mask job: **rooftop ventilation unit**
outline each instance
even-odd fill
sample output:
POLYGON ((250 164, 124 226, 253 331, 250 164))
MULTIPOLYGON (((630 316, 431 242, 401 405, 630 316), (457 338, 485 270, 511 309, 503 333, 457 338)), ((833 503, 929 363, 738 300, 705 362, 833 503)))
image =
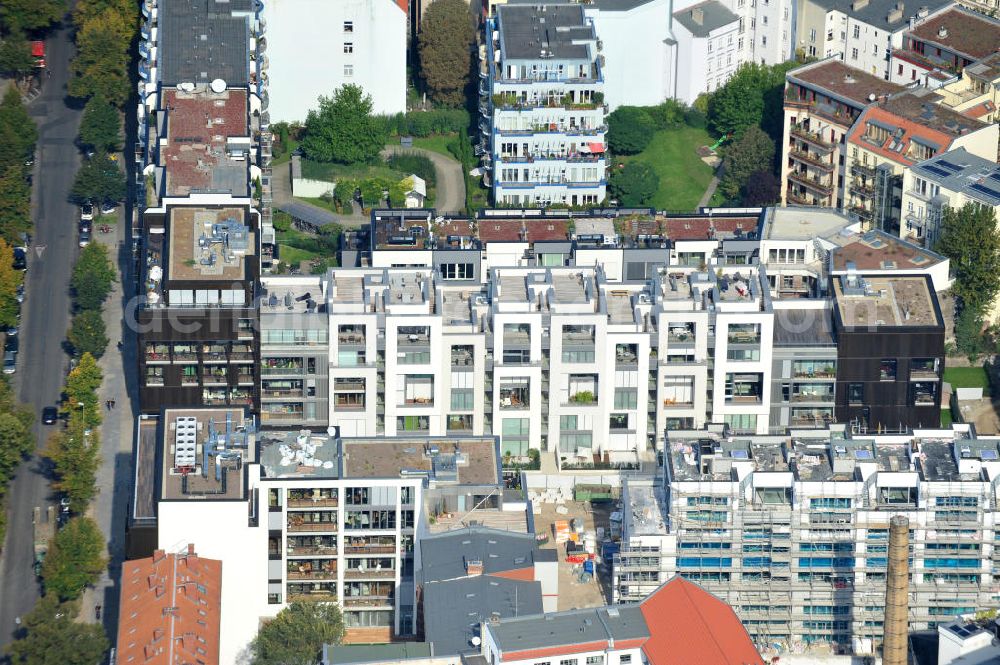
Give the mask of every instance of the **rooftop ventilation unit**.
POLYGON ((192 416, 183 416, 177 418, 175 422, 174 451, 174 471, 179 472, 193 470, 196 463, 197 429, 197 419, 192 416))

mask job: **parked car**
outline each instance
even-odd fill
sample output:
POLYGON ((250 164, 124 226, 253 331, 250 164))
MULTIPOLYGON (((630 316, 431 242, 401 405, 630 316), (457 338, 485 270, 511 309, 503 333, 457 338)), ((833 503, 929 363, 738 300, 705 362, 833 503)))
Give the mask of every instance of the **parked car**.
POLYGON ((3 373, 6 374, 14 374, 16 371, 16 352, 12 351, 5 351, 3 373))
POLYGON ((27 269, 27 252, 25 247, 15 247, 13 251, 13 262, 12 264, 14 269, 23 271, 27 269))
POLYGON ((16 298, 18 303, 23 303, 25 296, 25 287, 23 283, 18 285, 16 292, 16 298))
POLYGON ((114 214, 117 209, 117 204, 114 202, 103 202, 100 207, 100 211, 102 215, 107 215, 114 214))
POLYGON ((54 406, 47 406, 42 409, 42 420, 43 424, 48 425, 55 424, 58 419, 58 409, 54 406))
POLYGON ((4 347, 4 351, 12 351, 16 354, 19 350, 19 338, 16 336, 8 336, 5 341, 4 347))
POLYGON ((79 236, 79 247, 85 247, 90 243, 91 239, 91 231, 89 225, 85 227, 81 225, 79 236))
POLYGON ((84 203, 80 209, 80 214, 81 220, 89 221, 93 220, 94 214, 94 208, 93 204, 89 203, 84 203))
POLYGON ((18 335, 18 327, 16 326, 8 326, 5 330, 6 335, 10 336, 14 336, 18 335))

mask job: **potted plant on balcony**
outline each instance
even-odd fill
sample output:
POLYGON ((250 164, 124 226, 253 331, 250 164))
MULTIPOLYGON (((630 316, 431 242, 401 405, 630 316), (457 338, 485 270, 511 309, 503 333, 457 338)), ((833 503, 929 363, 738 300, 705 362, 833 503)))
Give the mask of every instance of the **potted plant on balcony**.
POLYGON ((593 392, 584 390, 585 391, 579 391, 570 397, 570 401, 579 404, 593 404, 595 401, 595 397, 593 392))

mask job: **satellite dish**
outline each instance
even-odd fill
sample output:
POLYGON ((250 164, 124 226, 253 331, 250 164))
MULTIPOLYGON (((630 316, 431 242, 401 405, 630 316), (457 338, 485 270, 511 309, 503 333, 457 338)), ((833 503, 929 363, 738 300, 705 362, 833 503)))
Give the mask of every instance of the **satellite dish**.
POLYGON ((481 643, 481 638, 478 636, 473 636, 470 641, 471 641, 472 646, 478 647, 481 643))
POLYGON ((180 89, 187 92, 192 92, 195 88, 195 83, 187 81, 179 84, 178 87, 180 89))
POLYGON ((227 86, 225 80, 217 78, 210 83, 210 87, 213 93, 221 93, 225 91, 227 86))
POLYGON ((868 99, 870 102, 874 102, 876 100, 876 96, 874 93, 870 93, 868 97, 868 99))

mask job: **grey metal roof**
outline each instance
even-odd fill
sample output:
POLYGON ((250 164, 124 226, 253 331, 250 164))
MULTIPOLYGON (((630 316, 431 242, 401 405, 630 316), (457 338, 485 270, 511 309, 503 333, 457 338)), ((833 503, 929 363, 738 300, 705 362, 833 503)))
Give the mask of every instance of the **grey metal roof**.
POLYGON ((435 656, 453 655, 478 650, 471 643, 472 638, 479 635, 480 624, 490 619, 492 613, 498 613, 501 618, 511 618, 527 615, 539 615, 542 611, 541 582, 512 580, 485 575, 474 577, 428 584, 423 587, 423 597, 425 640, 432 643, 435 656))
POLYGON ((814 4, 828 11, 838 11, 878 29, 893 32, 906 30, 909 26, 909 18, 916 14, 916 9, 924 7, 931 13, 951 3, 953 0, 926 0, 913 5, 909 13, 904 13, 901 19, 891 23, 887 20, 889 15, 896 7, 899 0, 869 0, 867 4, 855 10, 853 6, 859 4, 854 0, 811 0, 814 4))
POLYGON ((944 189, 955 192, 961 192, 966 196, 991 206, 1000 206, 1000 166, 996 163, 969 153, 965 148, 957 148, 912 166, 913 172, 920 177, 938 184, 944 189))
POLYGON ((321 665, 355 665, 374 662, 401 662, 409 659, 428 658, 433 655, 431 645, 427 642, 401 642, 387 644, 323 645, 321 665))
POLYGON ((249 27, 247 13, 254 7, 250 0, 223 1, 217 0, 162 0, 160 7, 160 23, 159 32, 161 60, 159 74, 161 82, 167 86, 183 82, 209 82, 215 79, 222 79, 233 88, 249 84, 249 27))
POLYGON ((421 540, 422 577, 425 584, 464 577, 468 575, 466 565, 467 561, 481 561, 486 575, 533 566, 537 545, 534 535, 517 533, 475 526, 430 536, 421 540))
POLYGON ((497 643, 502 651, 517 651, 577 644, 582 641, 621 640, 648 638, 650 634, 639 605, 628 605, 610 608, 591 608, 504 620, 490 628, 497 643))
POLYGON ((602 11, 628 11, 652 2, 653 0, 594 0, 590 5, 602 11))
POLYGON ((835 347, 836 343, 834 338, 830 310, 825 309, 775 309, 774 342, 775 346, 807 346, 811 347, 820 346, 828 346, 835 347))
POLYGON ((674 13, 674 19, 689 31, 693 36, 702 38, 707 37, 713 31, 740 20, 733 12, 716 0, 708 0, 674 13))
POLYGON ((593 27, 586 21, 582 4, 557 3, 553 4, 524 4, 502 5, 498 8, 498 19, 501 44, 505 58, 519 60, 557 59, 562 60, 591 60, 591 54, 587 44, 575 43, 581 40, 597 40, 593 27), (544 49, 546 56, 540 55, 544 49))

